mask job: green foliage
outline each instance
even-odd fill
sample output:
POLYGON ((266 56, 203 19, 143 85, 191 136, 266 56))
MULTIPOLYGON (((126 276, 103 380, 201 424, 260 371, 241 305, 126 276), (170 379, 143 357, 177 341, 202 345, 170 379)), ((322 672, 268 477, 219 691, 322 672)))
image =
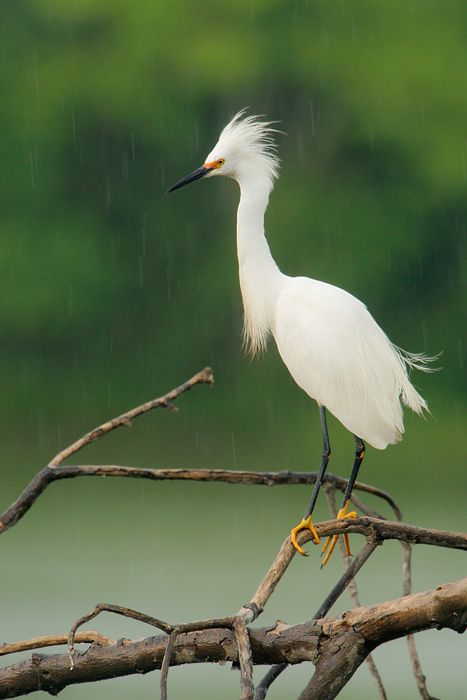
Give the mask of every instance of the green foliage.
MULTIPOLYGON (((152 413, 86 449, 82 462, 132 464, 136 466, 259 469, 316 469, 322 452, 319 420, 313 402, 294 385, 274 349, 252 362, 241 349, 242 312, 235 247, 236 184, 223 179, 197 183, 165 198, 167 187, 202 164, 226 121, 242 107, 280 122, 278 137, 282 171, 266 216, 266 229, 273 253, 284 273, 309 275, 342 286, 363 300, 394 342, 410 351, 443 352, 440 373, 414 377, 434 414, 425 422, 410 414, 404 442, 381 453, 369 449, 360 478, 391 492, 411 522, 430 527, 462 529, 465 509, 466 398, 467 218, 467 4, 462 0, 203 0, 11 0, 1 3, 0 276, 2 487, 5 508, 53 454, 101 422, 170 389, 209 363, 215 371, 215 386, 196 388, 180 401, 180 414, 152 413)), ((42 609, 53 631, 64 631, 98 600, 111 600, 173 620, 202 618, 231 611, 234 599, 245 602, 289 529, 299 519, 310 495, 301 489, 252 491, 221 485, 140 484, 107 480, 73 480, 48 491, 6 539, 3 633, 10 641, 44 634, 42 609), (251 552, 249 577, 242 576, 246 550, 251 552)), ((297 574, 285 579, 265 614, 291 622, 303 619, 303 602, 310 594, 310 568, 298 561, 297 574)), ((353 440, 331 415, 332 472, 348 476, 353 453, 353 440)), ((370 589, 390 598, 400 593, 395 564, 378 561, 370 589)), ((178 696, 227 697, 225 671, 216 687, 211 668, 205 692, 194 686, 192 667, 178 696)), ((435 566, 430 558, 420 589, 462 576, 457 559, 435 566)), ((429 679, 447 694, 456 682, 450 648, 444 644, 446 678, 429 679)), ((99 697, 127 697, 142 680, 99 687, 99 697)), ((298 694, 308 680, 295 669, 276 693, 298 694)), ((331 579, 313 574, 313 597, 323 599, 331 579)), ((402 663, 391 664, 387 677, 401 684, 402 663)), ((326 512, 324 496, 317 506, 317 518, 326 512)), ((148 678, 148 697, 154 697, 154 678, 148 678)), ((114 638, 126 634, 117 620, 114 638)), ((316 568, 317 553, 307 561, 316 568)))
MULTIPOLYGON (((0 309, 6 384, 29 364, 40 363, 65 394, 72 384, 77 362, 89 382, 106 382, 127 406, 146 389, 149 376, 152 387, 211 362, 227 379, 216 401, 214 432, 225 414, 235 415, 236 372, 251 372, 249 396, 266 394, 269 370, 241 363, 241 306, 237 280, 234 237, 236 190, 232 183, 198 184, 169 199, 162 194, 170 183, 201 164, 227 118, 243 106, 281 121, 280 154, 283 161, 282 177, 272 197, 266 225, 272 248, 284 272, 315 276, 340 285, 362 298, 396 343, 414 350, 444 351, 441 389, 464 401, 466 386, 461 380, 465 352, 466 264, 466 11, 463 2, 401 1, 379 4, 359 0, 333 4, 319 0, 240 0, 234 3, 161 2, 20 0, 0 8, 4 36, 1 73, 2 117, 0 194, 2 210, 0 309)), ((52 398, 37 387, 30 398, 49 412, 52 398)), ((288 379, 272 355, 278 387, 288 386, 288 379)), ((256 419, 247 399, 241 410, 253 423, 256 419)), ((285 402, 294 417, 293 392, 285 402)))

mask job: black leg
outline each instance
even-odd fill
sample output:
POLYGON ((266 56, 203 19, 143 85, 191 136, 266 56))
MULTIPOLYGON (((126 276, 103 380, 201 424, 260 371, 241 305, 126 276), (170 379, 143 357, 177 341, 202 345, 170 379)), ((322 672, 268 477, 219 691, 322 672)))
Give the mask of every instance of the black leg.
MULTIPOLYGON (((348 506, 353 488, 365 453, 365 446, 361 438, 354 435, 355 441, 355 457, 350 477, 346 488, 344 497, 341 508, 338 513, 337 518, 348 517, 356 517, 356 512, 347 513, 348 506)), ((326 554, 322 566, 326 564, 330 557, 333 551, 339 535, 329 536, 324 546, 322 554, 326 554)), ((351 557, 348 534, 344 533, 344 537, 347 555, 351 557)))
POLYGON ((323 443, 322 461, 314 487, 311 498, 303 519, 305 520, 312 514, 318 495, 329 461, 331 453, 330 444, 327 427, 326 414, 325 407, 319 404, 319 408, 321 423, 323 443))
POLYGON ((349 480, 346 489, 341 509, 344 509, 348 503, 363 459, 365 452, 365 446, 362 440, 358 437, 354 435, 355 441, 355 457, 354 462, 349 480))
POLYGON ((303 529, 308 529, 312 532, 315 544, 319 544, 320 541, 312 522, 311 517, 318 495, 320 487, 324 477, 331 453, 326 420, 326 414, 324 406, 319 405, 319 409, 320 415, 323 440, 323 447, 322 460, 312 494, 310 502, 305 513, 304 517, 299 525, 292 529, 291 534, 291 543, 301 555, 307 555, 304 549, 297 543, 296 538, 297 533, 303 529))

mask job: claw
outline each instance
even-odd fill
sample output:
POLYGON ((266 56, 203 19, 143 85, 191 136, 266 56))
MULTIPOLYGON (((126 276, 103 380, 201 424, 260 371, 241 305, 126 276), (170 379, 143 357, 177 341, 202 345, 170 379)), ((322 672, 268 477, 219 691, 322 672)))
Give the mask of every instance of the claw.
POLYGON ((319 544, 320 540, 317 534, 311 519, 311 515, 307 518, 302 520, 300 524, 292 529, 291 534, 291 541, 293 545, 302 556, 307 556, 306 551, 297 543, 296 538, 296 533, 303 529, 309 529, 313 535, 315 544, 319 544))
MULTIPOLYGON (((328 537, 326 542, 323 547, 322 554, 326 554, 326 555, 321 566, 321 568, 326 565, 335 547, 339 535, 334 535, 328 537)), ((349 500, 344 507, 340 509, 337 515, 338 519, 346 517, 347 518, 358 518, 357 513, 354 511, 347 513, 349 500)), ((349 538, 348 534, 344 533, 344 539, 346 548, 346 552, 347 556, 352 556, 350 549, 349 538)))

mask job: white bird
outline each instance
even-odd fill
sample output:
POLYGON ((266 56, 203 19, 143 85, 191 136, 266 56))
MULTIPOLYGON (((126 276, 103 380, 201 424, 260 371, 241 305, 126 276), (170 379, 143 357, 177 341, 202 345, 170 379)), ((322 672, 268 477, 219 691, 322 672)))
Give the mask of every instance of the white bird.
MULTIPOLYGON (((282 359, 296 382, 319 406, 323 440, 322 460, 309 505, 300 524, 292 530, 291 540, 300 554, 306 554, 296 541, 297 531, 306 528, 312 532, 315 542, 320 543, 311 518, 331 452, 326 422, 326 408, 355 436, 354 464, 338 517, 356 517, 356 513, 347 513, 350 497, 365 451, 365 442, 380 450, 401 440, 404 429, 401 402, 420 415, 428 405, 409 381, 408 368, 429 371, 426 364, 436 358, 406 352, 393 345, 362 302, 344 290, 330 284, 305 277, 290 277, 280 271, 271 254, 264 232, 264 216, 279 168, 279 161, 275 151, 273 122, 263 122, 254 116, 245 117, 243 109, 224 128, 217 143, 202 166, 170 188, 171 192, 199 178, 225 175, 236 180, 241 188, 237 217, 237 243, 240 284, 244 309, 244 337, 253 354, 266 346, 268 336, 272 333, 282 359)), ((324 564, 328 560, 336 541, 336 536, 328 539, 325 549, 331 543, 324 564)), ((346 536, 347 554, 351 553, 346 536)))

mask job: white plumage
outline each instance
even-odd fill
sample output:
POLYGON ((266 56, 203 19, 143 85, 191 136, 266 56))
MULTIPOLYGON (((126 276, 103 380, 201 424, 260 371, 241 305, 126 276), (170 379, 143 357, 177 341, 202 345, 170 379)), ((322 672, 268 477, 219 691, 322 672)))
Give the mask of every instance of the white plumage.
MULTIPOLYGON (((253 353, 265 347, 269 334, 273 335, 280 354, 296 383, 323 407, 327 409, 353 434, 360 449, 359 458, 355 460, 349 497, 364 450, 362 440, 379 449, 400 440, 404 429, 401 401, 419 415, 428 406, 410 382, 407 370, 412 367, 428 371, 426 364, 433 359, 421 354, 405 353, 391 343, 362 302, 338 287, 305 277, 288 277, 281 272, 273 259, 264 234, 264 215, 279 168, 279 161, 275 152, 272 123, 259 121, 257 117, 244 117, 243 110, 224 128, 216 145, 207 158, 204 166, 176 184, 169 192, 203 176, 227 175, 239 183, 241 194, 237 217, 237 242, 240 283, 244 308, 244 337, 253 353)), ((310 518, 319 487, 318 483, 307 513, 310 518)), ((320 475, 322 480, 331 449, 324 464, 324 454, 320 475)), ((326 446, 327 432, 324 418, 323 439, 326 446)))
MULTIPOLYGON (((390 341, 374 320, 363 303, 343 290, 325 283, 305 278, 290 278, 277 298, 275 317, 272 328, 282 358, 298 385, 325 407, 352 433, 379 450, 400 440, 404 431, 402 409, 399 397, 417 413, 428 406, 408 380, 406 361, 398 349, 390 341)), ((417 360, 414 356, 409 356, 411 364, 417 360)))

